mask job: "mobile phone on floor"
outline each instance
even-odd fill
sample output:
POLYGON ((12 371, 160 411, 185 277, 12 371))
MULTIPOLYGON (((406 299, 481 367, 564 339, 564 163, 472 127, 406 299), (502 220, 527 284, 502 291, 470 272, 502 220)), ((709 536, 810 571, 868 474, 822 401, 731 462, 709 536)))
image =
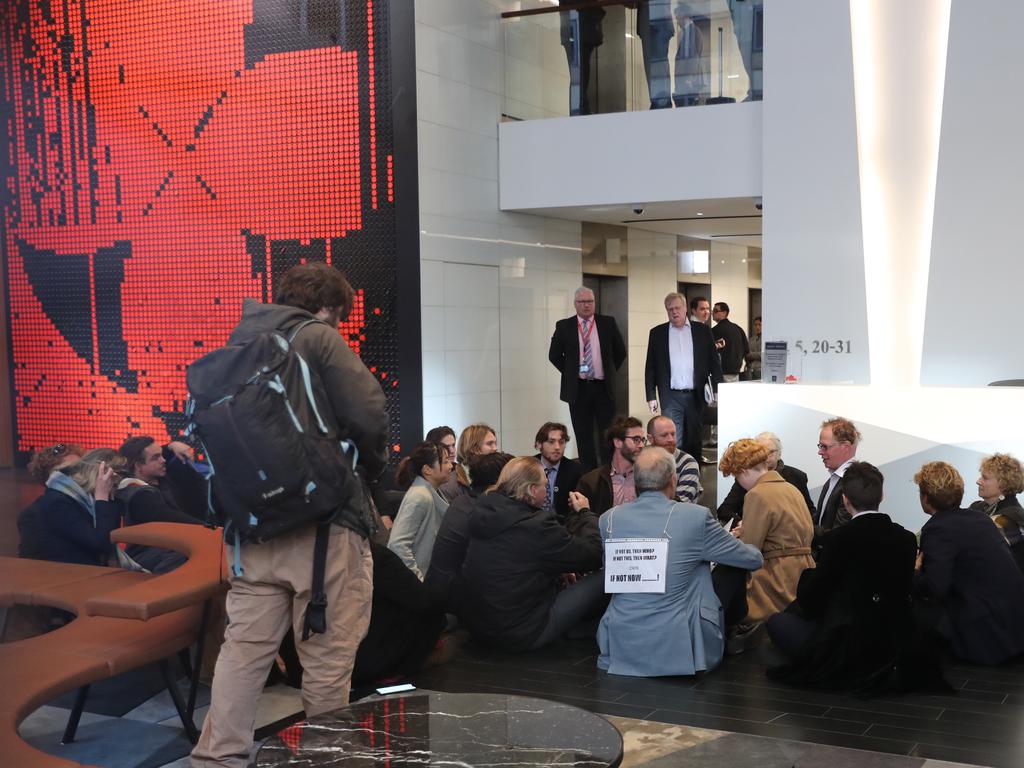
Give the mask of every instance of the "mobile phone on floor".
POLYGON ((385 695, 402 692, 406 692, 416 690, 415 686, 408 684, 397 685, 378 688, 377 687, 376 692, 381 695, 385 695))

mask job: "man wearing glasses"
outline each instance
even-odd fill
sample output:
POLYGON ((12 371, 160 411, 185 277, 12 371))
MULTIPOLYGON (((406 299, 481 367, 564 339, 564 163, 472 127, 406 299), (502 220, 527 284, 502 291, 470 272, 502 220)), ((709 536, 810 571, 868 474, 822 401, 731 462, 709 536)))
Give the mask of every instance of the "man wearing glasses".
POLYGON ((612 452, 610 462, 590 471, 581 478, 577 490, 589 500, 591 511, 598 516, 613 507, 635 500, 636 494, 633 476, 633 465, 637 456, 646 445, 647 439, 642 422, 632 417, 617 417, 609 428, 607 434, 612 452))
POLYGON ((560 399, 568 404, 573 428, 578 446, 578 457, 585 469, 592 469, 599 464, 596 450, 595 429, 603 435, 615 413, 615 399, 613 387, 614 374, 621 366, 628 354, 614 317, 595 314, 595 296, 592 290, 582 287, 575 291, 574 302, 577 315, 557 321, 549 349, 549 361, 561 372, 560 399))
POLYGON ((850 521, 850 515, 842 503, 842 478, 849 466, 854 462, 856 452, 861 436, 852 421, 840 416, 823 422, 819 435, 818 452, 825 467, 829 472, 829 476, 821 491, 814 516, 816 531, 823 533, 845 524, 850 521))

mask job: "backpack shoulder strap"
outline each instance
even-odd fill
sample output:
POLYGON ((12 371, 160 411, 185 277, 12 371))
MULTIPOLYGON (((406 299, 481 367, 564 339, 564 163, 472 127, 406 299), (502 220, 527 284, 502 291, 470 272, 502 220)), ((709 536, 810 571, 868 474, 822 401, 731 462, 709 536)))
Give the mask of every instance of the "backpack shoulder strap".
POLYGON ((289 334, 288 339, 289 344, 293 343, 299 332, 309 325, 320 322, 318 319, 309 319, 303 321, 297 325, 293 331, 289 334))

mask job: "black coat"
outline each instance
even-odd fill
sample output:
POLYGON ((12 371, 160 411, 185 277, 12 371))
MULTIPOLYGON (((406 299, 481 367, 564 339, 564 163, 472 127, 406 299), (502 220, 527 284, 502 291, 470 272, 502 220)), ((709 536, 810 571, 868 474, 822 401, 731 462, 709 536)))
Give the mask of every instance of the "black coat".
POLYGON ((580 478, 576 490, 588 499, 590 510, 595 516, 599 517, 614 505, 614 496, 610 478, 611 464, 604 464, 585 474, 580 478))
MULTIPOLYGON (((729 492, 716 512, 720 521, 725 522, 733 517, 737 523, 742 520, 743 504, 747 491, 738 482, 734 482, 729 492)), ((777 465, 776 470, 783 478, 787 482, 797 488, 801 493, 812 517, 814 516, 815 508, 808 491, 808 479, 806 473, 794 467, 785 464, 780 460, 777 465)))
POLYGON ((727 342, 721 351, 722 371, 728 374, 739 374, 749 351, 749 344, 746 334, 740 326, 725 318, 718 322, 712 330, 712 334, 716 340, 723 339, 727 342))
POLYGON ((353 681, 359 684, 371 682, 385 676, 413 674, 419 669, 433 648, 445 625, 445 618, 442 606, 433 598, 426 587, 396 554, 383 545, 371 541, 370 545, 373 562, 373 592, 371 618, 367 634, 359 646, 354 664, 353 681))
POLYGON ((815 630, 795 661, 770 671, 771 676, 793 682, 861 691, 942 687, 940 670, 921 645, 912 614, 912 593, 917 545, 915 535, 892 522, 886 514, 876 513, 855 516, 850 523, 823 536, 816 568, 805 570, 799 581, 796 602, 789 608, 815 624, 815 630))
POLYGON ((955 509, 934 513, 921 530, 922 568, 915 580, 915 593, 923 599, 936 601, 941 604, 946 618, 940 622, 939 631, 950 639, 952 650, 957 657, 972 663, 995 665, 1024 652, 1024 576, 1018 568, 1002 535, 987 515, 977 510, 955 509))
POLYGON ((479 498, 470 521, 470 542, 463 570, 463 591, 459 617, 476 638, 507 650, 528 650, 546 627, 558 587, 558 577, 565 573, 597 570, 602 565, 602 544, 596 518, 590 512, 579 516, 577 533, 573 536, 557 521, 553 513, 539 510, 521 501, 496 493, 489 493, 479 498))
POLYGON ((469 528, 471 516, 478 494, 469 486, 467 492, 452 499, 443 517, 435 539, 429 567, 424 582, 432 597, 444 605, 447 611, 457 614, 461 591, 461 574, 470 539, 469 528))
POLYGON ((96 520, 95 525, 88 511, 71 497, 57 490, 48 488, 42 496, 36 509, 35 528, 38 536, 36 550, 36 558, 50 561, 91 565, 106 565, 113 550, 109 534, 121 523, 121 505, 113 501, 95 501, 96 520))
MULTIPOLYGON (((563 456, 559 464, 555 479, 554 498, 554 510, 560 522, 564 522, 570 511, 568 498, 569 492, 575 490, 584 472, 582 464, 578 461, 563 456)), ((541 454, 535 454, 535 458, 541 460, 541 454)))
MULTIPOLYGON (((717 392, 717 384, 723 380, 722 370, 711 331, 704 323, 688 321, 688 325, 691 329, 693 343, 694 389, 698 403, 702 408, 705 403, 703 392, 709 376, 712 376, 713 387, 717 392)), ((647 401, 656 400, 656 390, 664 396, 670 391, 671 369, 668 339, 669 322, 651 328, 649 335, 645 372, 645 392, 647 401)))
MULTIPOLYGON (((549 349, 549 361, 561 372, 560 399, 570 404, 575 403, 578 391, 580 355, 578 316, 574 316, 557 321, 549 349)), ((627 351, 614 317, 603 315, 594 315, 596 324, 593 332, 597 333, 600 345, 605 387, 610 398, 614 401, 614 374, 626 359, 627 351)))
POLYGON ((851 518, 849 513, 842 503, 842 478, 841 476, 823 508, 819 509, 822 496, 827 489, 827 481, 819 495, 819 503, 815 508, 813 518, 815 525, 815 536, 816 540, 823 534, 848 523, 851 518))

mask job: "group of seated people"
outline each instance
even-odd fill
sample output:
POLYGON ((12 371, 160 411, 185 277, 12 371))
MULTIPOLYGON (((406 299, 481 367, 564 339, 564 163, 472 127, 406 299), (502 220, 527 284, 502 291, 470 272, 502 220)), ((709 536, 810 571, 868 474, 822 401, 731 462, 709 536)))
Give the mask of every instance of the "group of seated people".
MULTIPOLYGON (((414 673, 427 663, 445 661, 466 631, 481 643, 512 652, 534 650, 565 637, 597 637, 599 667, 613 674, 644 676, 688 675, 713 670, 727 653, 740 653, 769 639, 785 659, 768 671, 780 680, 866 692, 943 688, 941 658, 996 665, 1024 652, 1024 512, 1015 496, 1024 490, 1024 467, 1006 453, 982 459, 978 501, 963 509, 964 480, 949 463, 926 463, 914 477, 928 521, 916 537, 880 511, 884 479, 877 468, 854 457, 861 436, 846 418, 823 424, 818 449, 830 477, 817 504, 811 500, 806 473, 782 462, 782 442, 771 432, 735 441, 723 452, 718 469, 736 482, 716 510, 703 499, 699 463, 678 448, 673 421, 657 415, 646 424, 621 416, 610 425, 604 464, 589 472, 565 454, 570 435, 564 424, 546 422, 536 434, 534 455, 515 457, 499 451, 494 428, 472 424, 457 437, 450 427, 436 427, 400 463, 395 480, 404 493, 396 510, 386 510, 372 545, 374 591, 370 630, 359 650, 352 680, 358 685, 414 673), (635 565, 622 563, 620 547, 629 542, 646 554, 635 565)), ((126 565, 160 573, 181 564, 177 554, 135 546, 122 553, 111 546, 109 532, 119 525, 155 521, 202 523, 207 509, 206 483, 188 445, 135 436, 117 451, 62 444, 38 452, 29 467, 46 491, 18 517, 22 556, 69 562, 126 565)), ((281 650, 293 679, 296 657, 288 639, 281 650)))
POLYGON ((945 657, 995 666, 1024 652, 1024 569, 1021 562, 1024 513, 1015 496, 1024 489, 1024 471, 1016 458, 998 453, 981 461, 980 501, 963 509, 964 479, 946 462, 929 462, 915 476, 922 509, 930 518, 917 537, 880 511, 884 479, 877 468, 854 457, 861 435, 847 419, 832 419, 821 426, 819 453, 830 475, 817 505, 811 500, 806 473, 783 463, 781 440, 770 432, 733 442, 723 453, 718 469, 736 482, 715 512, 702 504, 698 462, 676 447, 673 422, 660 416, 647 423, 621 416, 608 429, 606 463, 586 474, 565 452, 569 432, 563 424, 547 423, 536 433, 536 455, 515 458, 499 452, 494 430, 483 423, 467 427, 457 441, 452 429, 439 426, 403 461, 398 480, 407 491, 395 515, 387 546, 424 585, 431 605, 448 613, 447 628, 460 625, 479 641, 507 651, 531 651, 565 636, 596 636, 600 651, 598 666, 614 674, 642 676, 687 675, 714 669, 726 653, 738 653, 771 639, 780 660, 769 672, 780 680, 865 692, 944 689, 941 662, 945 657), (642 587, 619 588, 609 576, 609 546, 625 541, 652 542, 642 587))
POLYGON ((30 474, 44 486, 44 493, 18 514, 19 556, 29 558, 90 565, 118 564, 157 573, 169 572, 184 562, 183 555, 153 547, 129 546, 124 552, 113 547, 109 534, 117 527, 151 522, 204 523, 208 497, 204 475, 193 461, 193 449, 178 440, 162 446, 149 436, 135 436, 125 441, 119 449, 100 448, 87 451, 78 444, 62 443, 37 451, 29 465, 30 474))

